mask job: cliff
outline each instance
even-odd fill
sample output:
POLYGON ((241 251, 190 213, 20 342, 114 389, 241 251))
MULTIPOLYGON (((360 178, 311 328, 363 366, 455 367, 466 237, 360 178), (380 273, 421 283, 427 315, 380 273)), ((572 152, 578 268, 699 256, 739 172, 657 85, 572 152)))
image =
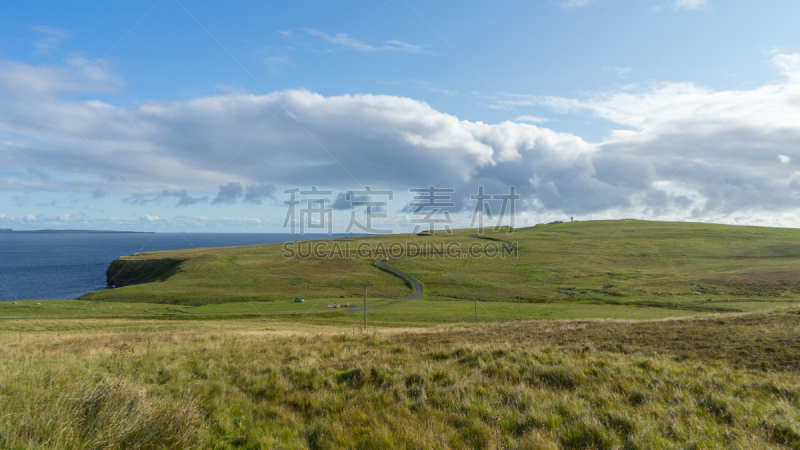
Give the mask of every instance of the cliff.
POLYGON ((156 281, 164 281, 179 271, 179 265, 185 261, 184 259, 173 259, 169 258, 140 260, 136 259, 128 259, 124 257, 116 259, 112 262, 106 272, 107 282, 109 286, 120 287, 141 283, 156 281))

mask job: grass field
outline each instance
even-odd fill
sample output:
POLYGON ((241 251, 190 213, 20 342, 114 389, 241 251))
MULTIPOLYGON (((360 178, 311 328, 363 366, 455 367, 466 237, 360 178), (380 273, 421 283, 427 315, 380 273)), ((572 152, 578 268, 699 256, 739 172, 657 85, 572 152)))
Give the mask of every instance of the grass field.
POLYGON ((452 235, 396 236, 325 241, 306 257, 285 257, 283 245, 159 252, 120 258, 108 269, 124 287, 94 292, 78 300, 0 302, 0 394, 0 448, 143 449, 181 448, 250 449, 559 449, 800 449, 800 375, 799 232, 794 230, 632 221, 572 223, 473 236, 474 231, 458 230, 452 235), (412 291, 407 282, 374 264, 389 256, 389 265, 418 279, 424 286, 423 298, 397 304, 412 291), (363 282, 371 282, 369 306, 392 305, 368 310, 369 329, 362 329, 363 311, 346 311, 363 303, 363 282))
POLYGON ((638 319, 674 317, 708 313, 755 311, 794 306, 800 298, 800 234, 799 230, 702 224, 623 220, 579 222, 495 232, 476 235, 476 230, 455 230, 452 235, 400 235, 295 243, 289 252, 282 244, 145 253, 117 259, 108 270, 120 280, 137 282, 124 287, 93 292, 76 301, 35 301, 0 304, 0 317, 239 317, 259 315, 279 315, 310 323, 356 323, 361 312, 329 309, 329 305, 360 306, 363 300, 362 283, 369 283, 369 306, 387 305, 405 298, 411 290, 405 280, 378 267, 375 262, 391 256, 387 264, 418 279, 424 287, 423 297, 407 304, 372 310, 368 313, 378 324, 400 326, 475 321, 476 309, 479 322, 533 318, 623 318, 638 319), (513 251, 507 251, 500 239, 513 244, 513 251), (305 303, 293 303, 293 297, 305 297, 305 303))
POLYGON ((800 309, 714 315, 655 321, 584 320, 574 321, 512 321, 493 325, 420 328, 380 328, 366 334, 338 326, 295 323, 279 319, 175 320, 132 319, 14 320, 0 323, 0 448, 116 448, 321 449, 430 448, 529 449, 572 448, 621 449, 800 448, 800 339, 800 309))
MULTIPOLYGON (((58 318, 66 319, 85 318, 124 318, 139 319, 154 318, 187 320, 256 317, 276 317, 300 323, 319 324, 361 325, 363 318, 363 311, 344 312, 326 307, 334 301, 347 305, 339 299, 329 299, 321 301, 306 302, 307 306, 298 306, 290 302, 243 302, 197 306, 85 301, 77 300, 27 301, 0 303, 0 316, 8 318, 19 317, 38 320, 58 318)), ((459 301, 420 300, 368 311, 369 325, 394 327, 413 326, 430 326, 447 323, 475 322, 475 309, 480 323, 537 318, 563 319, 598 318, 646 319, 689 316, 703 313, 691 310, 569 302, 561 303, 520 303, 506 302, 478 303, 459 301)), ((388 299, 369 300, 368 305, 380 304, 388 299)), ((350 306, 363 304, 356 299, 350 306)), ((779 308, 786 303, 778 303, 779 308)))

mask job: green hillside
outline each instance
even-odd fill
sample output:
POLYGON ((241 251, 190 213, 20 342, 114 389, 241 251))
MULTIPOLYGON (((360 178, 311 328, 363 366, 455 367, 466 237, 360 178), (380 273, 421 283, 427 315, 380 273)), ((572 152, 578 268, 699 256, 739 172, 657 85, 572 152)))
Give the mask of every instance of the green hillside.
POLYGON ((476 230, 455 230, 452 235, 400 235, 294 243, 289 251, 282 244, 144 253, 116 260, 108 273, 139 284, 89 293, 82 300, 136 304, 166 304, 227 314, 307 312, 334 304, 361 304, 364 283, 374 284, 369 289, 370 305, 389 304, 403 299, 411 291, 405 280, 378 267, 375 262, 391 257, 387 265, 412 275, 424 285, 423 297, 395 311, 399 314, 420 315, 415 307, 437 311, 450 307, 469 313, 475 301, 486 311, 506 311, 490 305, 499 302, 513 303, 526 317, 548 308, 573 312, 553 317, 580 317, 579 307, 590 311, 602 305, 621 312, 610 317, 629 317, 631 308, 652 310, 653 317, 714 312, 752 311, 790 305, 800 299, 800 230, 706 224, 623 220, 566 223, 475 235, 476 230), (242 303, 244 305, 210 309, 207 305, 242 303), (297 296, 307 299, 303 304, 290 301, 297 296), (501 239, 513 244, 510 252, 501 239))

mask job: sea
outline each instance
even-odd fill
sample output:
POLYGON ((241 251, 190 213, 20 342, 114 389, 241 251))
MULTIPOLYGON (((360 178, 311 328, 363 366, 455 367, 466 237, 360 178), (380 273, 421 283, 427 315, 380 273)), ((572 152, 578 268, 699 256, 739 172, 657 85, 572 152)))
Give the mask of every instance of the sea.
POLYGON ((111 262, 121 256, 150 251, 252 245, 325 238, 345 237, 353 235, 313 235, 222 233, 157 233, 53 232, 0 232, 0 301, 48 299, 75 299, 91 291, 107 288, 105 272, 111 262))

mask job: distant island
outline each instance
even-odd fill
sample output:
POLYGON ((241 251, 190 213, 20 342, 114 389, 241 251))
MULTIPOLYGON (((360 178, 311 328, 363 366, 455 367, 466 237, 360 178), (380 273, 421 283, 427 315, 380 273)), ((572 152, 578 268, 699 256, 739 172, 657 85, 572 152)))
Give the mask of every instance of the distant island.
POLYGON ((122 231, 110 230, 77 230, 73 229, 61 230, 50 229, 38 230, 22 230, 4 229, 0 229, 0 233, 124 233, 151 234, 155 232, 122 231))

